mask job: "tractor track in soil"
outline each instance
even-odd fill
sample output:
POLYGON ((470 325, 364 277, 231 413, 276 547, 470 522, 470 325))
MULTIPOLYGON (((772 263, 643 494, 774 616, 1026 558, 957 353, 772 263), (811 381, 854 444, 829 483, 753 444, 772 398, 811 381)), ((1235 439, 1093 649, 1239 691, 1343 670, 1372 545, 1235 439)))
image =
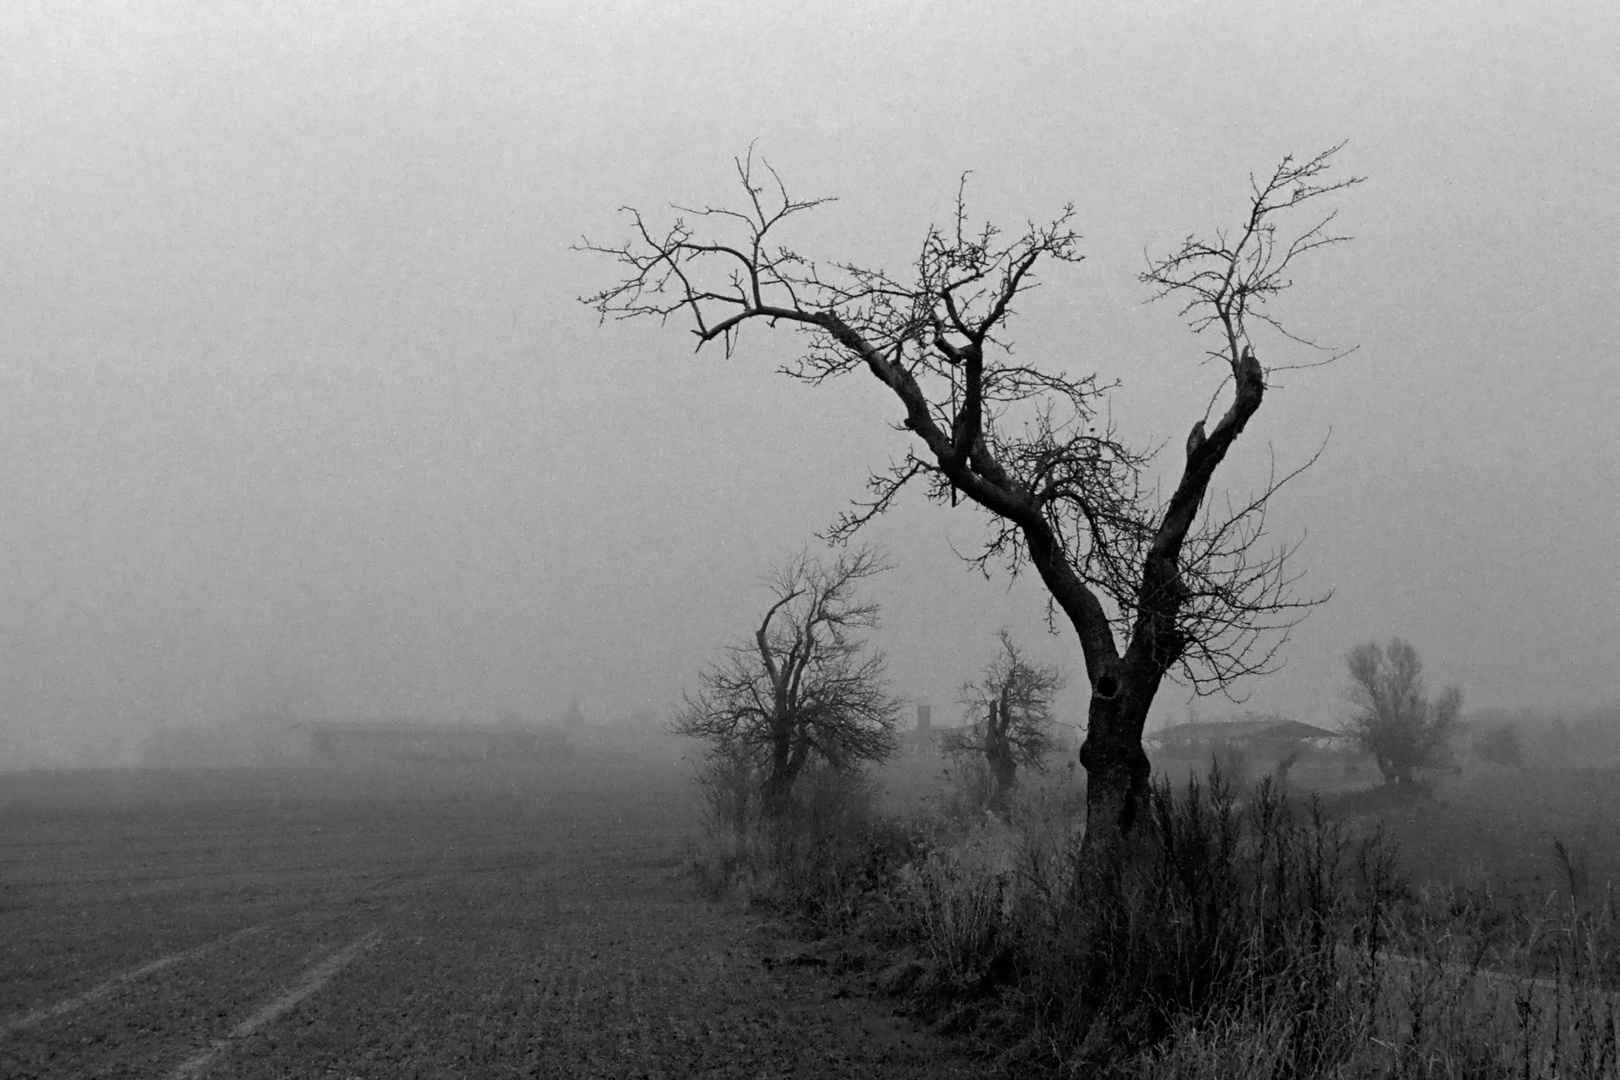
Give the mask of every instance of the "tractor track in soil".
POLYGON ((815 968, 775 960, 804 950, 769 919, 702 901, 679 872, 695 822, 684 787, 660 774, 603 770, 505 779, 500 785, 443 783, 428 793, 408 784, 346 796, 329 781, 257 779, 275 791, 272 813, 246 793, 195 780, 191 804, 144 822, 138 793, 101 818, 79 808, 67 823, 14 802, 0 810, 8 839, 0 848, 0 882, 9 901, 0 912, 0 1077, 15 1080, 79 1077, 319 1077, 859 1077, 910 1078, 996 1075, 989 1063, 964 1059, 953 1043, 907 1025, 815 968), (133 820, 141 839, 116 848, 127 872, 96 858, 102 835, 133 820), (206 843, 181 840, 209 821, 206 843), (183 884, 136 893, 159 881, 183 884))

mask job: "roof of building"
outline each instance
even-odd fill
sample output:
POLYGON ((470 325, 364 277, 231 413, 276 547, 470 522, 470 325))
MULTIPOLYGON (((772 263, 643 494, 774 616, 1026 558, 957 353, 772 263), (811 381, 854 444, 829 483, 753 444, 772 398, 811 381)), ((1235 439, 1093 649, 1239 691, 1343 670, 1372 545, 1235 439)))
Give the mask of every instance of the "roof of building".
POLYGON ((1147 735, 1146 740, 1162 746, 1198 744, 1223 741, 1290 740, 1309 740, 1339 738, 1343 733, 1284 718, 1263 718, 1242 720, 1186 723, 1164 728, 1147 735))
POLYGON ((364 721, 302 721, 291 726, 316 733, 379 735, 492 736, 520 732, 534 734, 561 734, 557 729, 526 725, 503 725, 440 723, 416 720, 368 720, 364 721))

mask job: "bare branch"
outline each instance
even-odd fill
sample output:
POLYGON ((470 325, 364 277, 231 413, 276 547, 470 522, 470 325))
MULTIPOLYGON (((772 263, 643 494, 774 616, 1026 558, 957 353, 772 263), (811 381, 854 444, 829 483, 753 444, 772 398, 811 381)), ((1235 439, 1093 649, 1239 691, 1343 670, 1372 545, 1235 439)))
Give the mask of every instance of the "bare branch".
POLYGON ((883 655, 864 646, 858 634, 877 625, 878 605, 858 595, 862 583, 890 567, 875 549, 865 548, 841 554, 829 564, 800 553, 763 582, 774 597, 752 638, 734 645, 700 676, 701 692, 685 697, 672 722, 672 730, 753 761, 767 786, 764 796, 772 814, 784 812, 796 778, 811 758, 819 758, 840 769, 865 761, 879 760, 892 751, 900 704, 885 692, 883 655))
POLYGON ((1050 361, 1014 360, 1012 331, 1020 300, 1054 268, 1082 261, 1072 206, 1015 234, 969 222, 964 173, 950 223, 928 229, 915 262, 903 276, 846 262, 818 264, 782 241, 790 226, 828 200, 796 198, 769 164, 749 154, 735 162, 744 197, 737 206, 686 209, 661 231, 629 209, 630 239, 618 245, 580 245, 617 262, 620 281, 585 299, 604 318, 688 318, 700 346, 718 340, 729 355, 746 325, 797 329, 807 345, 784 373, 811 385, 863 370, 880 384, 902 412, 896 426, 912 440, 904 455, 868 479, 866 497, 832 524, 826 536, 845 543, 916 481, 930 500, 955 507, 964 501, 985 511, 985 538, 965 559, 985 573, 993 563, 1016 575, 1033 569, 1077 636, 1093 692, 1085 760, 1116 831, 1127 827, 1148 767, 1139 742, 1148 707, 1166 673, 1186 678, 1199 693, 1227 689, 1242 677, 1274 669, 1293 624, 1321 598, 1297 600, 1290 562, 1299 545, 1268 546, 1264 527, 1267 501, 1301 470, 1290 470, 1252 497, 1212 512, 1207 499, 1213 477, 1263 403, 1269 384, 1253 339, 1265 335, 1282 359, 1270 372, 1297 370, 1344 355, 1291 328, 1271 309, 1307 255, 1346 242, 1327 199, 1361 182, 1329 176, 1338 145, 1303 161, 1288 156, 1264 178, 1251 177, 1247 211, 1233 228, 1187 238, 1168 256, 1149 260, 1140 278, 1156 298, 1173 299, 1194 332, 1216 334, 1206 356, 1222 361, 1220 376, 1202 415, 1191 426, 1173 490, 1163 499, 1146 478, 1164 445, 1133 447, 1119 437, 1106 410, 1109 385, 1050 361))

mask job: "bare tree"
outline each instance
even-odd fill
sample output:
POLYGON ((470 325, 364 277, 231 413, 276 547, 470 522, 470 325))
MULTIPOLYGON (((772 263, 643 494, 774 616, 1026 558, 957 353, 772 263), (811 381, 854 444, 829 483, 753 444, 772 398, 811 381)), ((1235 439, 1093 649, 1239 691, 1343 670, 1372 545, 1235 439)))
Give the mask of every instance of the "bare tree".
POLYGON ((779 818, 791 808, 794 783, 812 759, 819 758, 838 770, 885 758, 895 749, 900 703, 885 692, 883 654, 864 645, 856 635, 877 625, 878 605, 857 595, 862 582, 890 567, 874 551, 845 552, 829 566, 802 553, 766 580, 774 599, 751 637, 728 648, 722 659, 703 672, 700 692, 686 697, 671 726, 676 733, 706 741, 723 755, 750 762, 762 780, 760 795, 767 818, 779 818))
POLYGON ((940 745, 944 752, 960 760, 982 761, 991 777, 990 808, 1003 812, 1020 767, 1043 770, 1048 753, 1052 750, 1053 700, 1066 683, 1057 669, 1032 663, 1018 650, 1008 630, 999 633, 1002 650, 977 681, 962 686, 962 700, 973 719, 967 727, 945 732, 940 745))
POLYGON ((745 326, 796 327, 807 334, 807 350, 784 373, 812 384, 863 369, 892 395, 905 413, 897 427, 912 439, 903 457, 869 479, 869 495, 831 528, 831 538, 844 540, 888 506, 914 480, 938 503, 969 502, 987 512, 988 536, 972 561, 982 569, 1001 561, 1014 575, 1032 567, 1077 636, 1092 690, 1081 760, 1090 781, 1080 889, 1112 890, 1150 772, 1140 739, 1152 700, 1167 673, 1185 678, 1199 693, 1221 690, 1243 675, 1271 670, 1289 630, 1315 600, 1295 598, 1287 559, 1295 549, 1264 544, 1266 503, 1301 467, 1276 478, 1257 494, 1211 512, 1204 501, 1214 473, 1263 401, 1267 381, 1250 333, 1272 329, 1284 346, 1321 348, 1285 329, 1265 306, 1290 285, 1301 257, 1346 238, 1332 231, 1333 212, 1314 214, 1288 233, 1278 223, 1358 181, 1325 179, 1336 147, 1303 161, 1287 158, 1268 176, 1252 180, 1247 212, 1234 231, 1185 240, 1171 255, 1150 261, 1140 278, 1159 297, 1177 298, 1194 331, 1212 333, 1217 370, 1208 407, 1190 429, 1174 489, 1163 499, 1147 474, 1154 452, 1127 446, 1103 418, 1107 386, 1094 375, 1019 360, 1007 335, 1015 307, 1045 265, 1080 262, 1072 207, 1010 239, 994 226, 971 227, 960 191, 953 223, 928 231, 912 272, 904 277, 843 262, 819 264, 783 244, 778 234, 828 200, 794 198, 774 171, 749 157, 736 161, 743 198, 736 207, 681 208, 666 227, 627 207, 632 236, 621 244, 581 244, 618 262, 622 278, 585 301, 606 318, 689 319, 700 346, 719 340, 729 355, 745 326), (1209 420, 1228 382, 1231 400, 1211 425, 1209 420))
POLYGON ((1422 664, 1414 647, 1400 638, 1394 638, 1386 650, 1371 642, 1354 647, 1346 660, 1352 681, 1344 696, 1358 710, 1343 725, 1352 739, 1374 756, 1386 784, 1411 785, 1417 770, 1445 765, 1449 757, 1451 742, 1460 728, 1462 697, 1459 687, 1451 686, 1432 702, 1425 692, 1422 664))

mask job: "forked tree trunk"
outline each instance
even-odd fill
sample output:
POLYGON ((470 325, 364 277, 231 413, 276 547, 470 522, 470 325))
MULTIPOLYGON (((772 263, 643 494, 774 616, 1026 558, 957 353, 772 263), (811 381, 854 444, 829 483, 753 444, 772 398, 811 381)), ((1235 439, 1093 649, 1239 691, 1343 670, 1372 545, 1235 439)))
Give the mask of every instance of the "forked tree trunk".
POLYGON ((1143 559, 1137 609, 1124 655, 1115 655, 1109 625, 1093 595, 1081 588, 1077 599, 1070 601, 1072 570, 1060 562, 1056 544, 1030 544, 1032 559, 1076 627, 1094 685, 1088 709, 1088 733, 1080 755, 1088 776, 1087 819, 1077 891, 1094 893, 1087 906, 1117 917, 1129 837, 1147 788, 1151 768, 1141 743, 1148 712, 1163 678, 1187 645, 1179 619, 1188 588, 1181 575, 1182 548, 1215 470, 1263 399, 1265 374, 1247 346, 1233 364, 1234 402, 1210 433, 1200 421, 1189 435, 1183 473, 1143 559))

